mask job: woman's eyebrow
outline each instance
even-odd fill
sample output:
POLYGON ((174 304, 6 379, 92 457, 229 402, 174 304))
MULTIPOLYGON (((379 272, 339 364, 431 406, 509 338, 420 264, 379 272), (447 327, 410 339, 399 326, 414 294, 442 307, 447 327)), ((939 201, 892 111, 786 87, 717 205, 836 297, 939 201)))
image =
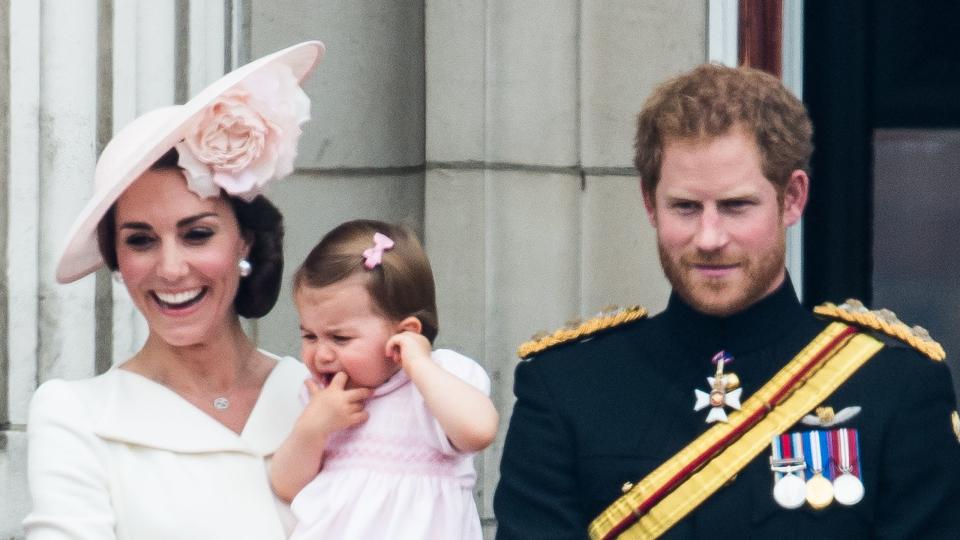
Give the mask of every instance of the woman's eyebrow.
POLYGON ((179 228, 187 226, 201 219, 208 217, 216 217, 218 214, 215 212, 205 212, 196 215, 187 217, 177 221, 177 227, 179 228))
POLYGON ((126 222, 121 224, 119 228, 122 229, 148 230, 151 230, 152 228, 149 224, 142 222, 126 222))
MULTIPOLYGON (((187 226, 197 221, 207 217, 215 217, 219 214, 215 212, 205 212, 193 216, 189 216, 178 221, 176 225, 179 228, 187 226)), ((152 226, 144 222, 125 222, 120 225, 120 229, 151 230, 152 226)))

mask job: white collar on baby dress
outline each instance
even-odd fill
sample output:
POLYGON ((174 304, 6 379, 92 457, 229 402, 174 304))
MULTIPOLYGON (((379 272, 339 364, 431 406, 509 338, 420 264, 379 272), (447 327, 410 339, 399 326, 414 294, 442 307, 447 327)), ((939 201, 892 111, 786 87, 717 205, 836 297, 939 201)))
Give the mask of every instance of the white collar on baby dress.
POLYGON ((263 456, 271 455, 287 436, 294 422, 303 408, 296 395, 309 374, 303 364, 292 358, 280 358, 267 379, 242 433, 238 435, 166 387, 135 373, 115 368, 105 374, 109 381, 104 389, 107 393, 102 415, 95 421, 94 431, 99 437, 126 443, 184 453, 199 453, 233 451, 263 456))
POLYGON ((404 370, 400 369, 385 382, 376 388, 374 390, 372 397, 379 397, 390 393, 396 390, 410 381, 409 377, 404 370))

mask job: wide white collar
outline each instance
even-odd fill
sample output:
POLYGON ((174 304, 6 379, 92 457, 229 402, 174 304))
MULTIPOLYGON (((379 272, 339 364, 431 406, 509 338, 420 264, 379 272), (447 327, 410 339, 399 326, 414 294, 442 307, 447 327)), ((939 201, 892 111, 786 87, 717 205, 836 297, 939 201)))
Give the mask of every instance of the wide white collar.
POLYGON ((309 374, 303 364, 292 358, 281 358, 266 380, 260 395, 242 432, 238 435, 166 387, 140 375, 121 369, 114 369, 106 374, 105 399, 102 415, 94 422, 93 431, 102 438, 131 444, 183 453, 238 452, 265 457, 275 452, 291 430, 303 407, 298 397, 299 391, 309 374))

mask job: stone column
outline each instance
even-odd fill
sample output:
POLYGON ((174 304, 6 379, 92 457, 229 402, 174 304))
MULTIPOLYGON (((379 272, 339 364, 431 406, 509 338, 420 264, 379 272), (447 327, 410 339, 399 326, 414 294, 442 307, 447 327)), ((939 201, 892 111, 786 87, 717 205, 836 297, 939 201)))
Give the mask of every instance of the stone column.
POLYGON ((38 368, 40 381, 55 377, 78 378, 93 374, 94 342, 94 284, 92 280, 82 281, 68 287, 57 286, 54 281, 55 268, 65 235, 92 192, 97 118, 97 0, 80 0, 68 3, 46 0, 41 2, 40 39, 39 178, 40 194, 39 218, 40 362, 38 368))
POLYGON ((631 156, 635 116, 653 84, 706 59, 706 6, 630 0, 607 2, 589 0, 512 2, 491 0, 483 3, 461 1, 426 4, 427 105, 425 235, 437 278, 442 327, 440 341, 479 359, 494 379, 493 397, 502 415, 500 438, 478 460, 480 510, 488 537, 496 530, 491 501, 498 478, 499 457, 513 402, 512 386, 516 346, 538 330, 556 328, 570 318, 588 317, 607 304, 643 304, 656 312, 665 305, 669 288, 659 268, 654 232, 647 223, 631 156))
POLYGON ((97 116, 97 0, 81 0, 67 3, 50 1, 4 0, 1 11, 4 27, 0 33, 9 56, 9 67, 0 78, 9 95, 9 114, 1 127, 7 158, 3 175, 7 192, 5 241, 6 303, 3 308, 9 316, 3 344, 9 361, 7 371, 1 374, 7 408, 4 430, 0 437, 0 537, 21 536, 20 522, 29 507, 25 476, 25 429, 29 399, 38 382, 54 377, 77 378, 94 373, 94 284, 92 280, 68 289, 54 285, 54 269, 66 230, 88 197, 95 158, 95 140, 97 116))
POLYGON ((299 356, 298 319, 292 303, 289 284, 292 273, 323 234, 345 220, 363 217, 403 223, 420 233, 423 229, 423 143, 424 121, 423 8, 422 0, 403 0, 390 2, 345 0, 327 1, 290 0, 280 10, 272 0, 251 1, 250 51, 252 59, 303 40, 318 39, 326 43, 326 55, 305 87, 312 100, 312 120, 305 125, 294 175, 270 187, 269 197, 283 210, 286 224, 284 285, 276 308, 256 325, 260 345, 277 353, 299 356))

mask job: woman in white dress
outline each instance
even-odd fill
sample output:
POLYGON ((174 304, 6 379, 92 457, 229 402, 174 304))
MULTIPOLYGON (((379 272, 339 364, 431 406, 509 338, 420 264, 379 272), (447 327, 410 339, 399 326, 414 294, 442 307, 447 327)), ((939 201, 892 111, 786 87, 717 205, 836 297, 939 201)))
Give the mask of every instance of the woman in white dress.
POLYGON ((284 539, 294 525, 287 505, 272 495, 268 473, 270 459, 303 409, 296 396, 308 373, 300 362, 258 350, 242 329, 239 318, 264 316, 276 302, 282 273, 282 215, 262 194, 266 183, 291 173, 301 124, 309 117, 309 99, 299 86, 324 54, 321 42, 305 42, 260 59, 229 73, 185 104, 148 112, 117 133, 96 164, 94 196, 73 225, 57 269, 57 279, 67 284, 105 265, 121 280, 150 328, 145 345, 132 357, 99 377, 77 381, 50 380, 39 387, 32 401, 28 429, 28 476, 34 507, 23 523, 29 539, 284 539))

